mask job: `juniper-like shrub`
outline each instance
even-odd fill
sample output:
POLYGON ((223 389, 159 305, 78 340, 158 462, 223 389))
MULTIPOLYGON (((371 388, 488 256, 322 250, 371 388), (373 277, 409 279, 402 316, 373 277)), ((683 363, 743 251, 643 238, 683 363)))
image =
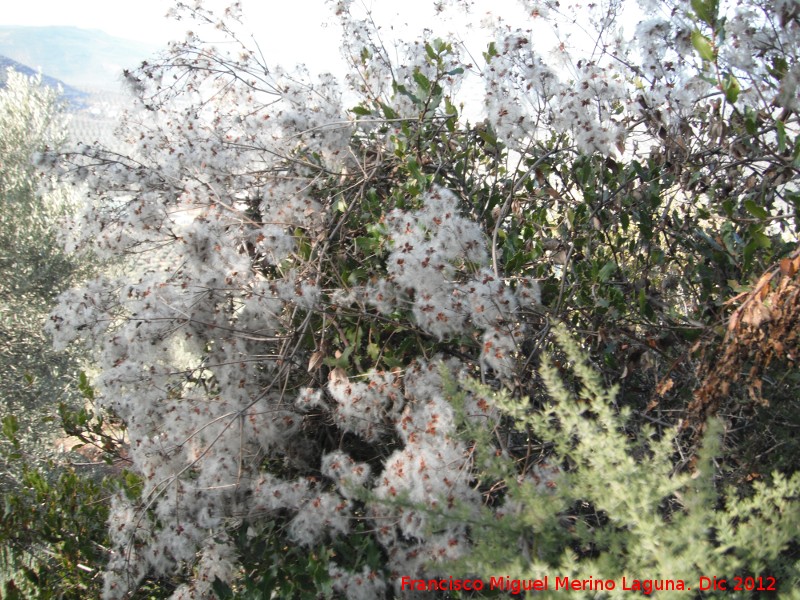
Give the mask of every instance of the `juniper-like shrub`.
POLYGON ((501 506, 481 527, 473 526, 474 545, 463 572, 491 579, 527 580, 549 578, 549 590, 533 592, 531 597, 624 598, 638 590, 657 589, 666 582, 682 581, 687 591, 676 589, 657 593, 660 598, 697 598, 701 577, 725 579, 729 589, 710 593, 752 598, 754 587, 773 590, 782 598, 795 598, 800 581, 800 563, 797 552, 800 535, 800 474, 773 473, 743 494, 732 486, 722 485, 723 467, 717 462, 725 427, 720 420, 709 420, 697 457, 680 457, 679 431, 670 428, 659 433, 647 426, 631 430, 629 409, 618 406, 616 386, 607 389, 597 370, 590 365, 586 354, 563 327, 553 329, 563 352, 561 368, 546 360, 540 370, 551 400, 540 410, 532 410, 528 402, 497 393, 494 398, 502 413, 511 417, 519 430, 534 436, 547 450, 548 457, 524 476, 510 478, 494 466, 487 470, 507 483, 501 506), (598 587, 555 590, 555 577, 568 577, 572 580, 613 581, 617 588, 611 591, 598 587), (748 576, 756 579, 753 587, 745 588, 748 576), (741 578, 737 593, 735 577, 741 578))

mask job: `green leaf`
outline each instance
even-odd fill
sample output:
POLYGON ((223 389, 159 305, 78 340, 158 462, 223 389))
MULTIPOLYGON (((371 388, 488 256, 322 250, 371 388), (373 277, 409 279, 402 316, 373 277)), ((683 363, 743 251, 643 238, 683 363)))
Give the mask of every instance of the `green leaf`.
POLYGON ((369 273, 366 269, 360 268, 353 269, 347 277, 347 282, 351 285, 357 285, 365 281, 369 275, 369 273))
POLYGON ((366 116, 371 115, 371 111, 367 108, 359 105, 360 106, 353 107, 350 112, 351 112, 358 116, 366 116))
POLYGON ((307 261, 310 257, 312 249, 311 248, 310 242, 303 229, 299 228, 295 228, 294 232, 294 236, 298 241, 297 254, 307 261))
POLYGON ((422 91, 427 95, 430 91, 431 85, 429 80, 419 70, 415 70, 412 76, 414 80, 422 91))
POLYGON ((793 167, 800 167, 800 134, 795 139, 794 147, 792 155, 793 157, 793 167))
POLYGON ((86 399, 91 401, 94 400, 94 390, 90 384, 87 376, 85 372, 81 371, 79 374, 78 383, 78 389, 86 399))
POLYGON ((367 354, 373 361, 377 361, 381 353, 381 347, 377 344, 373 342, 370 342, 367 347, 367 354))
POLYGON ((724 79, 722 83, 726 99, 732 104, 734 104, 738 98, 740 87, 738 80, 733 74, 729 73, 724 79))
POLYGON ((368 253, 372 253, 378 244, 377 240, 370 237, 363 236, 359 236, 355 238, 355 243, 356 247, 368 253))
POLYGON ((484 129, 478 130, 478 134, 484 142, 493 147, 497 145, 497 138, 491 132, 484 129))
POLYGON ((228 584, 217 577, 216 576, 212 584, 212 588, 216 596, 220 600, 228 600, 234 597, 232 590, 228 584))
POLYGON ((482 53, 484 58, 487 63, 491 62, 492 58, 498 56, 497 48, 494 42, 491 42, 488 47, 486 52, 482 53))
POLYGON ((765 234, 761 231, 756 231, 752 233, 754 241, 758 248, 765 249, 769 249, 772 243, 770 237, 765 234))
POLYGON ((5 416, 2 420, 2 431, 5 437, 16 447, 18 443, 16 439, 16 435, 19 430, 19 423, 17 417, 12 414, 5 416))
POLYGON ((464 69, 461 67, 457 67, 445 73, 448 75, 459 75, 464 73, 464 69))
POLYGON ((718 8, 716 0, 691 0, 691 6, 698 18, 710 26, 713 27, 715 23, 718 8))
POLYGON ((745 113, 745 118, 744 122, 747 133, 751 135, 755 135, 757 131, 758 121, 757 113, 751 107, 747 107, 745 113))
POLYGON ((744 206, 747 211, 756 218, 763 219, 767 218, 769 214, 764 208, 757 205, 752 199, 744 200, 744 206))
POLYGON ((405 85, 397 84, 393 86, 397 93, 399 93, 411 99, 414 104, 417 105, 421 104, 421 102, 417 96, 410 92, 408 90, 405 85))
POLYGON ((600 281, 605 282, 609 279, 611 275, 615 272, 617 267, 616 263, 612 260, 607 262, 600 270, 598 273, 598 277, 600 281))
POLYGON ((781 81, 788 71, 788 64, 785 58, 781 56, 773 58, 771 67, 766 68, 768 71, 776 80, 781 81))
POLYGON ((785 124, 780 120, 776 119, 775 123, 778 137, 778 148, 779 152, 784 153, 786 146, 786 133, 785 124))
POLYGON ((458 112, 457 108, 453 105, 449 96, 444 98, 445 104, 445 113, 449 116, 457 116, 458 112))
POLYGON ((399 118, 397 114, 392 108, 382 102, 380 105, 385 117, 388 119, 394 119, 399 118))
POLYGON ((426 42, 424 46, 425 50, 427 54, 430 59, 435 60, 437 59, 437 55, 433 48, 430 44, 426 42))
POLYGON ((714 61, 715 57, 715 52, 711 41, 696 28, 691 35, 692 44, 702 59, 708 61, 714 61))

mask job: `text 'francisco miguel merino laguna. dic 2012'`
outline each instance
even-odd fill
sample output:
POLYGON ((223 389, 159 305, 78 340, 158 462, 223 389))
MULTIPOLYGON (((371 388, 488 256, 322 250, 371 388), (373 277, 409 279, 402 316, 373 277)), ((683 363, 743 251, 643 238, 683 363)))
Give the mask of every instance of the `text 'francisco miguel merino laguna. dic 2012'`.
MULTIPOLYGON (((484 589, 508 591, 515 594, 525 591, 569 590, 584 591, 610 591, 618 588, 625 591, 637 592, 648 595, 655 591, 680 591, 693 589, 683 579, 630 579, 622 576, 621 581, 611 579, 576 579, 565 576, 551 578, 547 576, 540 579, 513 579, 509 577, 491 577, 488 582, 478 579, 457 579, 452 577, 436 579, 416 579, 404 576, 401 580, 401 589, 415 591, 480 591, 484 589)), ((710 589, 701 581, 695 589, 710 589)))

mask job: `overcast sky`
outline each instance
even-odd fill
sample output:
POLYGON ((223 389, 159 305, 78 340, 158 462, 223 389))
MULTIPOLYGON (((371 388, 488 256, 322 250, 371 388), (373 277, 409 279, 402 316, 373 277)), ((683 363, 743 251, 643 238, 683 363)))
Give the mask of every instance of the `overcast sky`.
MULTIPOLYGON (((187 21, 177 22, 164 17, 173 3, 169 0, 134 0, 130 1, 110 0, 24 0, 16 2, 5 2, 0 14, 0 25, 50 26, 54 25, 98 29, 115 36, 160 46, 172 39, 179 39, 191 25, 187 21)), ((302 32, 312 33, 317 46, 337 48, 338 34, 333 27, 323 28, 322 24, 329 12, 323 0, 293 0, 277 2, 270 0, 242 0, 248 28, 252 30, 265 50, 286 52, 298 58, 290 62, 301 62, 314 55, 308 45, 298 43, 302 32)), ((215 0, 206 4, 212 7, 224 6, 228 3, 215 0)), ((321 64, 327 62, 324 57, 317 57, 321 64)))
POLYGON ((0 14, 0 22, 4 25, 45 26, 58 25, 64 26, 68 25, 91 29, 99 29, 115 36, 152 43, 161 43, 182 30, 164 18, 170 3, 166 0, 136 0, 132 2, 101 0, 24 0, 17 2, 6 2, 0 14))
MULTIPOLYGON (((174 2, 169 0, 21 0, 14 2, 6 0, 0 14, 0 25, 19 25, 36 26, 65 25, 101 30, 111 35, 161 46, 171 39, 182 38, 184 33, 191 25, 187 22, 176 22, 164 17, 174 2)), ((325 0, 242 0, 246 28, 255 36, 269 63, 278 63, 288 66, 301 62, 308 64, 312 71, 336 70, 341 61, 338 50, 340 38, 338 27, 325 25, 331 18, 331 7, 325 0)), ((390 0, 355 0, 373 11, 376 22, 404 37, 415 36, 425 27, 444 37, 451 31, 459 31, 460 37, 466 41, 479 35, 477 29, 467 30, 461 17, 455 22, 434 15, 434 0, 408 0, 401 2, 390 0)), ((522 15, 518 0, 476 0, 470 19, 477 24, 489 10, 495 14, 522 15)), ((230 3, 226 0, 207 0, 203 5, 220 8, 230 3)), ((485 47, 483 40, 476 40, 472 50, 479 54, 485 47)))

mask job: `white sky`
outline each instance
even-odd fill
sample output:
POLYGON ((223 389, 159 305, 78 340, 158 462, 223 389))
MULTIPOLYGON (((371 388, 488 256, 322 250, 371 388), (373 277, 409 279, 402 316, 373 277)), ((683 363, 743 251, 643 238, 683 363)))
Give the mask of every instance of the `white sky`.
MULTIPOLYGON (((89 29, 98 29, 114 36, 161 46, 173 39, 181 39, 187 29, 193 28, 189 21, 178 22, 164 17, 174 2, 167 0, 20 0, 14 2, 7 0, 0 13, 0 24, 34 26, 73 26, 89 29)), ((271 0, 242 0, 248 28, 256 34, 259 44, 270 50, 289 48, 301 60, 291 60, 292 64, 302 61, 308 53, 298 42, 303 31, 313 32, 313 38, 321 45, 338 44, 338 32, 320 26, 329 13, 324 0, 293 0, 276 2, 271 0)), ((204 3, 211 7, 224 7, 228 2, 215 0, 204 3)))
MULTIPOLYGON (((507 24, 524 28, 535 27, 534 37, 539 43, 539 51, 545 54, 554 51, 558 43, 546 19, 533 19, 522 7, 520 0, 465 0, 471 7, 470 15, 465 15, 460 0, 444 0, 443 4, 451 7, 441 15, 434 11, 435 0, 354 0, 353 12, 362 16, 367 8, 371 12, 388 49, 394 39, 414 40, 426 27, 436 36, 446 37, 454 31, 478 63, 482 64, 481 54, 489 40, 488 32, 480 26, 484 19, 502 17, 507 24)), ((241 0, 245 31, 253 35, 268 65, 281 65, 288 68, 304 62, 312 73, 331 72, 340 76, 347 72, 340 51, 341 32, 332 13, 331 3, 321 0, 241 0)), ((1 0, 4 5, 0 11, 0 25, 69 26, 101 30, 111 35, 162 47, 171 39, 183 39, 187 29, 198 29, 192 20, 176 21, 166 18, 166 12, 175 4, 172 0, 1 0)), ((480 96, 475 83, 465 82, 457 99, 469 103, 480 96)), ((219 14, 233 0, 203 0, 203 6, 213 9, 219 14)), ((202 40, 214 42, 215 32, 198 30, 202 40)), ((572 38, 570 45, 592 41, 580 34, 572 38)), ((574 0, 576 8, 590 0, 574 0)), ((188 5, 196 0, 182 0, 188 5)))
MULTIPOLYGON (((114 36, 162 46, 171 39, 179 39, 191 25, 188 21, 177 22, 164 18, 173 1, 168 0, 6 0, 0 14, 0 25, 48 26, 52 25, 73 26, 89 29, 98 29, 114 36)), ((331 20, 331 6, 324 0, 242 0, 246 28, 252 32, 270 64, 279 63, 288 67, 303 61, 314 71, 338 70, 340 33, 337 26, 324 26, 325 22, 331 20)), ((444 22, 434 17, 433 8, 434 0, 360 0, 374 12, 377 22, 388 29, 408 23, 412 33, 426 27, 443 36, 457 27, 451 22, 444 22)), ((506 14, 520 11, 517 0, 481 0, 485 7, 490 6, 493 12, 499 10, 506 14)), ((214 8, 223 7, 230 3, 224 0, 207 0, 204 5, 214 8)), ((472 19, 480 21, 482 8, 474 10, 472 19)), ((471 49, 478 53, 486 47, 481 43, 471 49)), ((185 0, 189 5, 194 0, 185 0)))
POLYGON ((73 26, 91 29, 100 29, 112 35, 124 38, 152 43, 161 43, 180 31, 163 18, 170 4, 167 0, 136 0, 132 2, 116 0, 73 0, 68 2, 63 0, 24 0, 16 2, 6 2, 0 14, 0 23, 5 25, 44 26, 73 26))

